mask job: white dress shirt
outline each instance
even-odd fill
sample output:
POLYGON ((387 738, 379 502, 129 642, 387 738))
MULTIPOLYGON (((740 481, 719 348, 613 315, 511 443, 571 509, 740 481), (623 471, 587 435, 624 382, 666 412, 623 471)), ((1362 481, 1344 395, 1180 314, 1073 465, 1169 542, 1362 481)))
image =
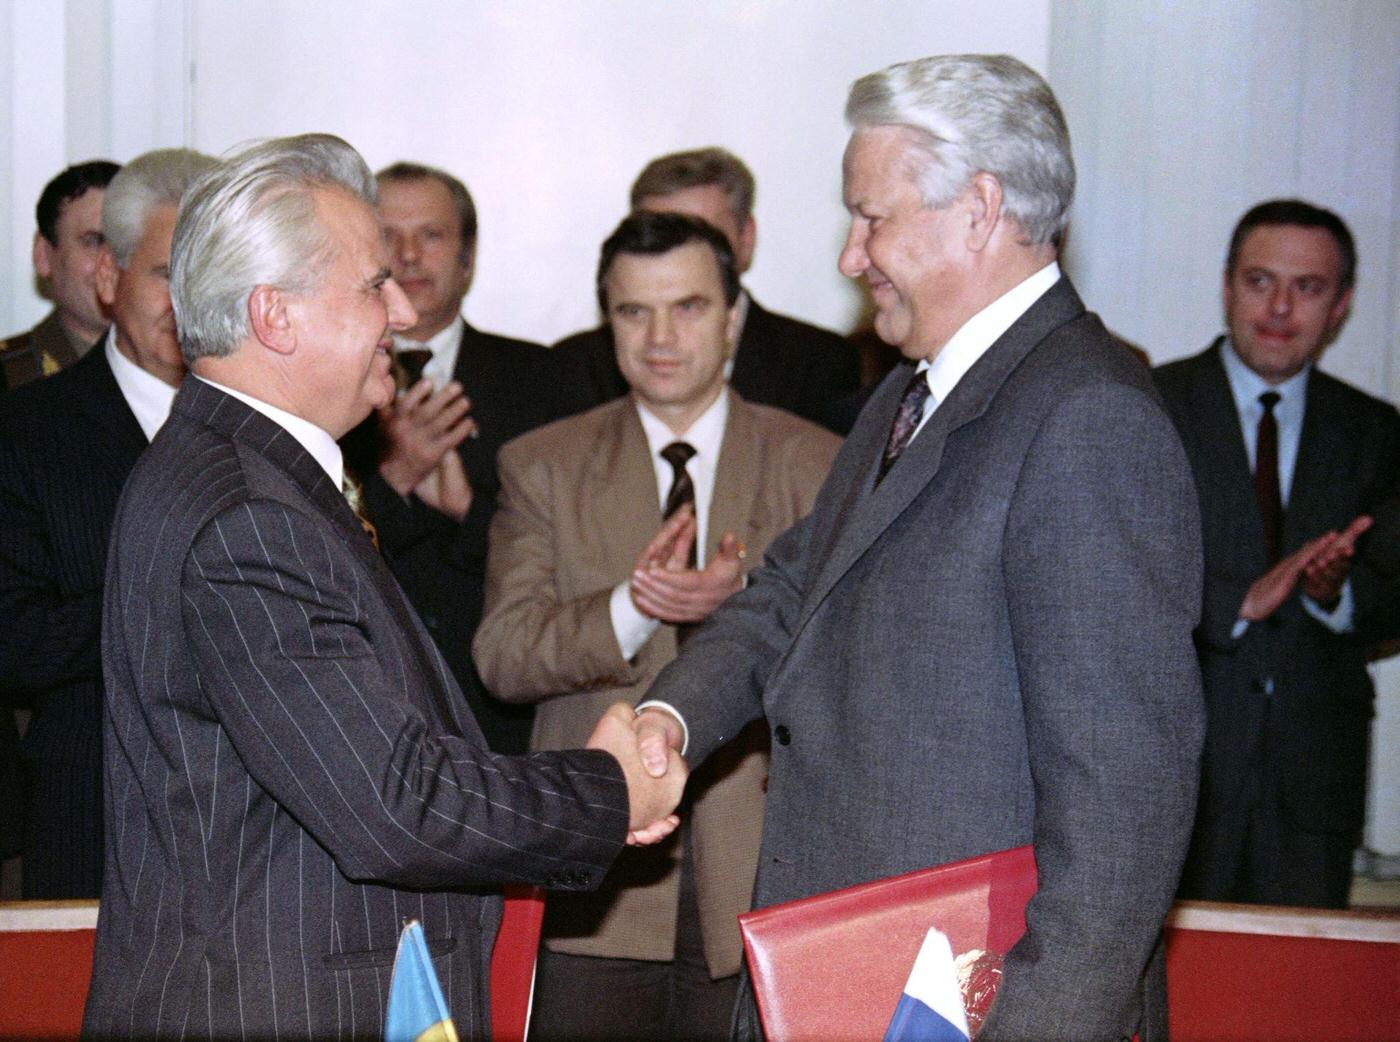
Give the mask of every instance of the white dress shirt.
POLYGON ((930 391, 920 422, 910 440, 915 438, 942 401, 946 399, 967 372, 1006 331, 1042 296, 1059 280, 1061 274, 1057 261, 1051 261, 966 321, 931 361, 920 361, 916 371, 925 372, 930 391))
POLYGON ((105 355, 120 390, 149 443, 167 419, 176 393, 176 389, 140 367, 125 356, 116 346, 116 329, 114 325, 109 329, 104 346, 105 355))
MULTIPOLYGON (((1276 385, 1271 385, 1247 366, 1239 357, 1227 335, 1221 351, 1221 359, 1240 422, 1242 435, 1251 473, 1256 467, 1258 425, 1264 411, 1258 397, 1269 390, 1280 396, 1273 411, 1276 422, 1280 497, 1285 510, 1288 504, 1299 450, 1305 411, 1307 386, 1312 366, 1307 364, 1299 373, 1276 385)), ((1349 578, 1343 582, 1338 603, 1330 613, 1304 594, 1301 599, 1304 609, 1318 621, 1336 634, 1350 633, 1353 628, 1354 599, 1349 578)), ((1236 640, 1248 630, 1249 620, 1238 619, 1231 632, 1236 640)))
POLYGON ((412 341, 399 335, 393 336, 396 348, 404 346, 426 346, 433 354, 423 371, 423 376, 432 380, 435 388, 440 389, 453 379, 461 338, 465 329, 465 320, 458 314, 450 324, 425 342, 412 341))
MULTIPOLYGON (((640 403, 633 400, 647 440, 657 484, 657 512, 658 526, 674 476, 673 467, 660 455, 663 448, 676 441, 685 441, 697 450, 685 467, 691 478, 695 490, 696 542, 697 566, 704 567, 709 511, 713 496, 718 459, 728 415, 729 401, 727 388, 683 435, 677 435, 640 403)), ((630 580, 624 580, 615 587, 610 598, 610 613, 613 629, 624 658, 629 660, 634 657, 659 626, 659 621, 643 614, 630 597, 630 580)))
POLYGON ((337 489, 343 489, 344 466, 341 450, 333 437, 329 433, 308 421, 291 413, 225 385, 200 377, 196 377, 223 392, 243 402, 287 431, 317 462, 331 479, 337 489))

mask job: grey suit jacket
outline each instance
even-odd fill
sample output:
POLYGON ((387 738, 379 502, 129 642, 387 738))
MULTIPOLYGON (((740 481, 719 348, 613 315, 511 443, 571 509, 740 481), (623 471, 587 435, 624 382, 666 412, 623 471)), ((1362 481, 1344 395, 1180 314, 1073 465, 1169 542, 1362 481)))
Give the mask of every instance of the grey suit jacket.
MULTIPOLYGON (((1251 625, 1239 640, 1232 635, 1239 609, 1250 584, 1268 569, 1265 541, 1241 428, 1217 342, 1200 355, 1158 368, 1154 375, 1183 440, 1194 471, 1203 523, 1206 567, 1202 622, 1197 634, 1209 718, 1197 836, 1189 874, 1208 891, 1217 834, 1234 850, 1242 830, 1240 794, 1255 755, 1265 756, 1278 776, 1289 811, 1304 828, 1320 831, 1354 831, 1362 825, 1373 687, 1366 669, 1367 644, 1396 626, 1396 619, 1376 603, 1386 599, 1385 581, 1371 570, 1366 545, 1353 575, 1358 632, 1339 636, 1307 613, 1297 593, 1269 620, 1251 625)), ((1400 481, 1400 419, 1394 408, 1315 370, 1308 381, 1299 450, 1282 530, 1281 552, 1286 554, 1329 529, 1342 529, 1357 515, 1372 510, 1400 481)))
MULTIPOLYGON (((758 907, 1033 841, 1041 888, 1027 909, 1028 932, 1008 955, 1002 988, 979 1040, 1119 1039, 1140 1026, 1141 985, 1175 887, 1193 812, 1203 713, 1191 635, 1199 610, 1201 559, 1198 518, 1186 460, 1144 368, 1114 341, 1063 279, 1029 309, 964 376, 877 489, 875 470, 910 369, 898 366, 872 398, 842 450, 810 516, 771 545, 764 567, 691 640, 649 693, 678 707, 690 726, 692 759, 700 760, 753 716, 766 715, 775 736, 755 902, 758 907)), ((1164 979, 1154 973, 1144 1035, 1165 1032, 1164 979)))
POLYGON ((458 1031, 473 1038, 488 1032, 486 969, 501 906, 492 888, 509 881, 575 889, 595 886, 626 837, 627 797, 619 764, 601 751, 500 758, 488 752, 448 669, 342 497, 319 465, 279 425, 195 377, 177 395, 170 419, 134 470, 118 509, 104 605, 105 730, 107 857, 84 1034, 103 1038, 380 1038, 396 940, 406 918, 421 918, 458 1031))
MULTIPOLYGON (((610 596, 660 526, 656 479, 647 440, 630 396, 539 429, 512 442, 501 453, 502 500, 492 526, 485 614, 474 645, 478 665, 492 692, 511 702, 538 703, 532 749, 568 749, 583 740, 610 703, 635 703, 676 651, 676 627, 661 625, 631 660, 624 660, 611 624, 610 596)), ((755 565, 770 540, 808 512, 840 443, 835 435, 780 410, 749 403, 731 394, 707 526, 710 556, 727 530, 736 533, 755 565)), ((736 915, 748 910, 754 880, 767 769, 767 732, 757 726, 691 777, 688 794, 697 894, 707 963, 714 978, 739 972, 742 955, 736 915)), ((598 892, 552 897, 546 934, 554 950, 583 955, 654 960, 673 959, 679 894, 679 841, 623 852, 598 892)))

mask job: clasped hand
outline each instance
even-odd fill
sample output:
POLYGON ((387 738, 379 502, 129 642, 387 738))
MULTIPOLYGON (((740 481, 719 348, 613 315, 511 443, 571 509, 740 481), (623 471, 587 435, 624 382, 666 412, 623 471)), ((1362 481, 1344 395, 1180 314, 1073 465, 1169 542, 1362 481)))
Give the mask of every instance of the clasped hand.
POLYGON ((1324 608, 1330 609, 1336 604, 1348 574, 1357 539, 1372 526, 1373 520, 1370 515, 1359 515, 1342 531, 1331 530, 1308 542, 1276 564, 1250 586, 1239 611, 1239 617, 1251 622, 1269 618, 1291 596, 1295 588, 1301 586, 1303 593, 1324 608))
POLYGON ((654 714, 648 710, 639 717, 626 703, 615 703, 603 715, 586 744, 587 748, 605 751, 614 756, 622 767, 627 786, 629 806, 628 846, 654 844, 672 833, 679 824, 679 817, 673 812, 680 802, 689 769, 674 747, 655 739, 654 722, 641 720, 654 714))
POLYGON ((471 507, 472 492, 465 470, 455 450, 468 437, 476 433, 476 424, 470 413, 471 404, 459 383, 453 382, 436 391, 431 380, 422 379, 393 403, 379 411, 380 423, 388 445, 378 467, 383 479, 403 497, 412 492, 428 506, 461 522, 471 507))
POLYGON ((677 624, 702 622, 729 596, 741 589, 743 584, 742 562, 746 552, 733 532, 726 532, 721 539, 717 552, 702 569, 688 567, 689 554, 697 534, 697 525, 692 508, 687 504, 663 523, 656 535, 638 556, 630 576, 629 591, 634 604, 641 613, 664 622, 677 624))

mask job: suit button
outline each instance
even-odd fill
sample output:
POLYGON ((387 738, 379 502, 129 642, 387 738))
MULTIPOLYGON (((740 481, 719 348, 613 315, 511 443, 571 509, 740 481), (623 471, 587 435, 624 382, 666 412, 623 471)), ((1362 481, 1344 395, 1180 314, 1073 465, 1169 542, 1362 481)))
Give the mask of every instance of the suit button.
POLYGON ((431 630, 436 630, 440 624, 435 614, 426 614, 421 618, 427 628, 431 630))
POLYGON ((773 735, 777 742, 783 746, 788 746, 791 741, 791 735, 787 725, 779 725, 774 728, 773 735))

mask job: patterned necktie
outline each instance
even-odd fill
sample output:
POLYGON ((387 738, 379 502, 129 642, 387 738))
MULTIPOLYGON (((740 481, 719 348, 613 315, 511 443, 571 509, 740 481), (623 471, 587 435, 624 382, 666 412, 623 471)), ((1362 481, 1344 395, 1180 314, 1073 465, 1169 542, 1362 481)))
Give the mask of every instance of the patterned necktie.
POLYGON ((901 399, 880 464, 875 484, 879 484, 910 442, 921 421, 926 403, 931 394, 926 371, 919 371, 912 376, 901 399))
MULTIPOLYGON (((668 519, 685 504, 695 505, 695 493, 693 481, 686 467, 687 462, 696 454, 696 448, 683 441, 679 441, 668 444, 661 451, 661 455, 673 468, 673 481, 666 498, 662 519, 668 519)), ((698 560, 697 546, 692 542, 688 562, 689 567, 694 568, 698 560)))
POLYGON ((1259 401, 1263 408, 1257 429, 1254 484, 1264 530, 1269 564, 1277 563, 1280 555, 1280 531, 1283 512, 1278 465, 1278 430, 1274 410, 1280 399, 1279 393, 1269 391, 1260 395, 1259 401))
POLYGON ((359 481, 347 470, 343 473, 342 491, 356 518, 376 549, 380 547, 376 528, 368 518, 364 506, 363 488, 359 481))

